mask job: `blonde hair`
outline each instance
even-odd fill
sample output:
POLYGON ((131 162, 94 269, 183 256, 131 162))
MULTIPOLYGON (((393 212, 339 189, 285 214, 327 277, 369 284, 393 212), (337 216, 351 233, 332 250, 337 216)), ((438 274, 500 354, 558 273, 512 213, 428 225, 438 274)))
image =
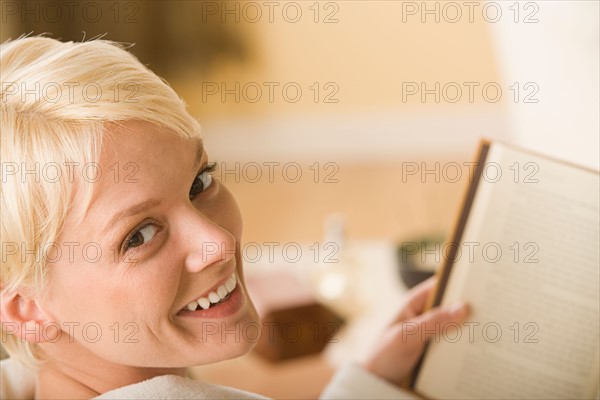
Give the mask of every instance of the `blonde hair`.
MULTIPOLYGON (((24 288, 35 291, 43 290, 47 272, 47 252, 60 235, 71 203, 77 194, 87 205, 91 197, 93 184, 83 179, 66 179, 73 174, 73 166, 98 163, 103 138, 109 126, 131 120, 145 121, 175 131, 178 135, 193 140, 200 140, 200 126, 187 112, 184 103, 171 88, 118 43, 100 39, 83 42, 62 42, 46 37, 25 37, 0 44, 0 110, 2 175, 0 189, 2 255, 0 279, 0 291, 10 291, 24 288)), ((35 347, 2 330, 2 342, 11 357, 35 366, 40 359, 35 347)))

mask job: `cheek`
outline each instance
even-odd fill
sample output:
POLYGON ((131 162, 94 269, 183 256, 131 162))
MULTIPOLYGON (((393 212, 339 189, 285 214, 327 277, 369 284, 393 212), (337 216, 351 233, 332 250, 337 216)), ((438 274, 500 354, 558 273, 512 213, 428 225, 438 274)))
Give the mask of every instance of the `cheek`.
MULTIPOLYGON (((152 342, 157 334, 164 330, 177 292, 178 277, 173 273, 172 260, 166 255, 157 258, 150 263, 110 270, 97 265, 95 273, 85 275, 65 274, 57 276, 49 292, 48 303, 48 315, 61 326, 65 334, 72 335, 75 341, 95 351, 99 355, 103 354, 118 357, 121 350, 113 350, 115 329, 119 329, 119 335, 127 335, 135 333, 135 339, 147 344, 152 342), (89 340, 90 336, 96 335, 99 331, 101 335, 98 339, 89 340)), ((95 268, 87 264, 84 268, 95 268)))
POLYGON ((229 230, 236 238, 239 242, 241 239, 243 228, 243 222, 242 218, 241 211, 235 199, 231 193, 224 186, 224 190, 227 204, 229 220, 227 221, 229 230))
POLYGON ((83 313, 90 310, 91 307, 97 308, 98 303, 98 296, 105 292, 102 286, 105 284, 105 280, 100 279, 94 274, 92 270, 96 266, 85 263, 80 263, 76 260, 74 263, 57 265, 50 271, 44 304, 49 312, 55 319, 62 320, 77 318, 79 313, 83 313))
POLYGON ((241 239, 243 228, 243 223, 240 209, 235 199, 229 190, 221 183, 220 184, 218 196, 206 207, 201 207, 201 210, 209 214, 212 221, 216 223, 232 234, 239 243, 241 239))
POLYGON ((167 279, 159 269, 155 269, 154 273, 140 273, 139 268, 146 268, 142 265, 126 265, 112 266, 107 263, 76 263, 62 266, 51 274, 46 297, 44 301, 48 314, 58 321, 70 321, 81 322, 95 320, 99 322, 111 319, 118 321, 124 319, 138 318, 146 314, 148 310, 158 310, 157 303, 160 298, 156 293, 164 293, 172 279, 167 279))

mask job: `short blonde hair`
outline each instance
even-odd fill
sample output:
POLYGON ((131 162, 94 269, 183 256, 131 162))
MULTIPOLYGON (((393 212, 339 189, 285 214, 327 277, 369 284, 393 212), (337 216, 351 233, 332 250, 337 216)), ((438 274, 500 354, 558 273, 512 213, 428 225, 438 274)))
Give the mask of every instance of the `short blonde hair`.
MULTIPOLYGON (((0 291, 10 291, 20 288, 37 291, 43 290, 47 270, 46 253, 48 245, 56 242, 61 232, 71 203, 76 195, 84 199, 86 209, 92 193, 92 184, 82 179, 65 179, 73 173, 72 167, 98 162, 104 134, 109 126, 131 120, 145 121, 175 131, 178 135, 191 140, 200 140, 200 127, 187 111, 184 103, 168 84, 143 65, 120 44, 100 39, 83 42, 62 42, 46 37, 25 37, 0 44, 0 108, 2 180, 0 190, 2 254, 0 281, 0 291)), ((2 330, 2 342, 11 356, 30 365, 35 365, 39 359, 34 345, 24 344, 17 337, 2 330)))

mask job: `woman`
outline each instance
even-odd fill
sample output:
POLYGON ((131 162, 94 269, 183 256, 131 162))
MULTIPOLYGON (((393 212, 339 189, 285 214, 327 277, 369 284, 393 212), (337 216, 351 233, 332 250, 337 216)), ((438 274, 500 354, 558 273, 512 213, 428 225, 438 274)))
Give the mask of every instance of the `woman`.
MULTIPOLYGON (((257 314, 245 288, 240 245, 243 225, 237 204, 226 188, 210 175, 212 168, 197 125, 173 90, 126 51, 114 43, 102 40, 66 44, 46 37, 29 37, 7 42, 1 46, 2 231, 1 312, 3 344, 12 356, 2 363, 2 395, 42 398, 183 398, 253 398, 257 395, 186 379, 186 368, 237 357, 251 350, 253 340, 235 340, 236 335, 222 333, 258 326, 257 314)), ((424 341, 420 334, 402 335, 405 320, 430 332, 444 324, 464 319, 467 307, 460 305, 448 310, 435 309, 421 315, 432 281, 411 292, 397 319, 365 364, 343 367, 326 390, 323 397, 399 397, 407 394, 398 388, 422 352, 424 341)))

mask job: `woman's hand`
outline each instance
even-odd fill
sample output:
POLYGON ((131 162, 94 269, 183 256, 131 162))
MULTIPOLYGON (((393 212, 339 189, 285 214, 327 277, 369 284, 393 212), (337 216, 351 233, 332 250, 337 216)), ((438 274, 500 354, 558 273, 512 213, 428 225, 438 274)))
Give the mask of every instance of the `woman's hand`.
POLYGON ((370 372, 394 384, 401 386, 402 382, 406 379, 418 360, 428 340, 440 335, 446 325, 451 323, 459 324, 465 319, 468 313, 468 307, 463 303, 456 304, 447 308, 435 308, 423 313, 424 306, 436 283, 436 278, 432 277, 409 291, 406 296, 405 302, 394 322, 388 327, 371 356, 363 363, 363 367, 370 372))

